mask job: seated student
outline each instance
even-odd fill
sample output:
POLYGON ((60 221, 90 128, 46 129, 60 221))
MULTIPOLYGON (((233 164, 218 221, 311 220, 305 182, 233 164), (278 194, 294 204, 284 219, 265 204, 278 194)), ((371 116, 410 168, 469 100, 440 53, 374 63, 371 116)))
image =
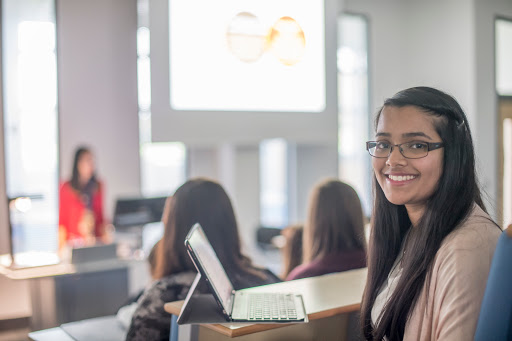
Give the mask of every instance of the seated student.
POLYGON ((280 276, 281 278, 285 279, 292 270, 296 267, 302 263, 302 248, 303 226, 299 224, 295 225, 291 225, 286 227, 281 230, 281 235, 284 241, 283 246, 280 245, 282 257, 282 261, 283 269, 280 276))
POLYGON ((155 275, 157 279, 144 293, 138 302, 138 306, 133 316, 127 335, 127 340, 169 340, 171 315, 164 311, 164 303, 184 299, 196 275, 196 270, 186 251, 184 241, 191 227, 196 223, 200 223, 232 282, 235 289, 239 289, 278 282, 279 278, 269 271, 255 267, 249 258, 242 254, 236 219, 229 197, 219 183, 202 178, 197 178, 188 181, 178 188, 170 200, 169 210, 166 221, 164 218, 164 233, 161 243, 157 249, 155 275))
POLYGON ((367 141, 367 150, 371 156, 374 173, 374 207, 372 216, 368 262, 368 278, 361 306, 361 320, 364 337, 368 340, 473 340, 479 314, 493 255, 501 230, 486 212, 477 180, 473 143, 466 115, 453 97, 436 89, 425 87, 415 87, 401 91, 385 101, 376 118, 375 141, 367 141))
POLYGON ((285 280, 290 280, 361 268, 366 266, 366 244, 364 236, 364 219, 361 205, 358 195, 352 187, 338 180, 330 179, 318 184, 313 190, 310 200, 308 215, 304 228, 303 237, 303 263, 291 271, 285 280))
MULTIPOLYGON (((134 296, 129 298, 118 311, 116 315, 118 320, 126 329, 130 326, 133 315, 138 305, 137 302, 144 292, 144 290, 142 290, 134 296)), ((147 258, 148 263, 150 268, 150 273, 152 280, 155 280, 156 252, 158 245, 162 242, 159 239, 154 245, 151 250, 147 258)))
MULTIPOLYGON (((130 297, 129 297, 127 301, 119 308, 117 314, 116 313, 117 318, 126 329, 130 326, 132 318, 134 312, 137 307, 137 302, 144 292, 144 290, 142 290, 135 295, 130 297)), ((151 280, 150 284, 157 279, 155 274, 156 262, 156 257, 157 249, 161 243, 162 239, 159 239, 153 246, 150 251, 148 255, 147 260, 149 267, 150 272, 151 280)), ((166 198, 162 213, 161 222, 164 227, 167 223, 170 207, 170 203, 172 196, 166 198)))

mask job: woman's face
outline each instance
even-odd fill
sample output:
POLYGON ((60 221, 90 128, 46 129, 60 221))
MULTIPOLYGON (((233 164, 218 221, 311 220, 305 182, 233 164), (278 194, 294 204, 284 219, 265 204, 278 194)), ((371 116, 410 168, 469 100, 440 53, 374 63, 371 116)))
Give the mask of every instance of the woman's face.
POLYGON ((95 168, 94 162, 94 158, 90 152, 84 152, 80 157, 77 166, 79 177, 81 181, 86 182, 93 176, 95 168))
MULTIPOLYGON (((372 157, 373 168, 378 182, 388 200, 395 205, 405 205, 412 221, 411 213, 416 212, 421 216, 427 200, 431 197, 436 190, 442 174, 443 164, 443 148, 429 151, 427 156, 419 159, 407 159, 400 153, 399 148, 395 146, 388 158, 378 158, 372 157)), ((443 142, 434 127, 434 120, 438 119, 421 111, 416 107, 412 106, 398 107, 386 106, 382 110, 378 123, 375 140, 389 143, 393 145, 408 142, 443 142)))

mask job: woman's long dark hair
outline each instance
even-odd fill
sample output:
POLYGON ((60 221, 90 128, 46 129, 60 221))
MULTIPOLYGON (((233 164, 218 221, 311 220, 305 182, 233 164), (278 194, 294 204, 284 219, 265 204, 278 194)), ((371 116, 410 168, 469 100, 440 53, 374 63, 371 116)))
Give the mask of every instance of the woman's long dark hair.
POLYGON ((281 235, 284 236, 286 242, 282 249, 282 261, 283 269, 281 273, 281 278, 285 279, 292 270, 296 267, 302 264, 303 254, 303 224, 296 224, 294 225, 290 225, 281 230, 281 235))
POLYGON ((252 278, 265 278, 260 270, 253 266, 250 259, 242 254, 240 240, 235 215, 229 197, 219 183, 203 178, 195 178, 188 181, 178 188, 170 199, 169 208, 165 221, 164 234, 157 251, 155 273, 154 277, 159 278, 186 271, 195 271, 195 268, 186 251, 184 241, 190 229, 195 223, 199 223, 204 230, 218 257, 235 287, 240 276, 252 278))
POLYGON ((82 191, 84 188, 84 186, 91 186, 98 187, 98 182, 94 173, 91 178, 86 185, 80 183, 80 177, 78 169, 78 164, 80 160, 83 155, 88 153, 92 153, 90 149, 84 146, 80 146, 82 147, 77 148, 75 152, 73 163, 72 171, 72 175, 70 180, 70 184, 72 188, 78 191, 82 191))
POLYGON ((434 121, 434 127, 444 143, 443 171, 436 191, 427 201, 425 211, 415 228, 411 230, 404 250, 407 255, 402 261, 403 272, 394 291, 380 315, 378 325, 372 326, 371 311, 379 291, 383 285, 400 251, 403 240, 411 225, 405 206, 388 202, 374 175, 373 185, 374 204, 371 225, 368 264, 368 277, 361 308, 361 322, 364 335, 367 340, 382 340, 385 335, 391 341, 403 339, 406 323, 424 286, 427 290, 435 256, 444 238, 458 227, 469 215, 475 202, 485 211, 477 179, 473 142, 466 116, 457 101, 451 96, 433 88, 423 87, 416 87, 401 91, 385 101, 376 118, 376 127, 384 107, 397 107, 414 106, 426 114, 439 118, 434 121))
POLYGON ((316 185, 312 192, 309 205, 308 218, 304 226, 303 245, 303 262, 307 263, 319 258, 324 257, 329 254, 343 251, 358 250, 365 253, 366 247, 366 242, 364 234, 364 217, 359 197, 356 192, 351 186, 336 179, 326 179, 316 185))

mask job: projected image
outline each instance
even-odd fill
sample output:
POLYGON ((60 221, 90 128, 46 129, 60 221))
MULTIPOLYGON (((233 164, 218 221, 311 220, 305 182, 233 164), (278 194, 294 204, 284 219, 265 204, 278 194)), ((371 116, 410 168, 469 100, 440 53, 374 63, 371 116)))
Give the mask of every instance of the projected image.
POLYGON ((257 17, 251 13, 245 12, 241 12, 236 15, 231 22, 228 27, 226 35, 227 37, 227 45, 231 53, 243 62, 255 62, 260 58, 266 49, 267 41, 267 32, 257 17))
POLYGON ((324 9, 323 1, 297 0, 220 0, 216 1, 200 0, 169 0, 170 103, 172 110, 208 111, 322 112, 325 108, 325 66, 324 9))
POLYGON ((244 62, 254 62, 258 60, 266 50, 271 50, 274 55, 285 65, 293 65, 299 62, 302 58, 305 48, 305 36, 303 31, 299 24, 292 18, 286 17, 279 18, 273 26, 267 29, 262 25, 257 17, 251 13, 245 12, 241 12, 234 17, 229 26, 227 32, 227 41, 230 52, 244 62))
POLYGON ((272 28, 270 36, 270 44, 273 54, 285 65, 293 65, 299 62, 302 58, 306 46, 305 35, 299 24, 291 17, 281 17, 272 28))

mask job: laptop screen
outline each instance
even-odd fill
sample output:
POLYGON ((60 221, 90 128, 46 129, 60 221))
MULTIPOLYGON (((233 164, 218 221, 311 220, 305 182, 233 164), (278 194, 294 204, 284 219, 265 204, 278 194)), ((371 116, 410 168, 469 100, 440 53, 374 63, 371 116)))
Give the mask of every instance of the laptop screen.
POLYGON ((192 249, 200 266, 206 275, 223 306, 228 315, 231 315, 232 305, 232 297, 233 287, 227 275, 214 250, 208 240, 204 232, 199 224, 195 224, 192 228, 187 238, 188 244, 192 249))

